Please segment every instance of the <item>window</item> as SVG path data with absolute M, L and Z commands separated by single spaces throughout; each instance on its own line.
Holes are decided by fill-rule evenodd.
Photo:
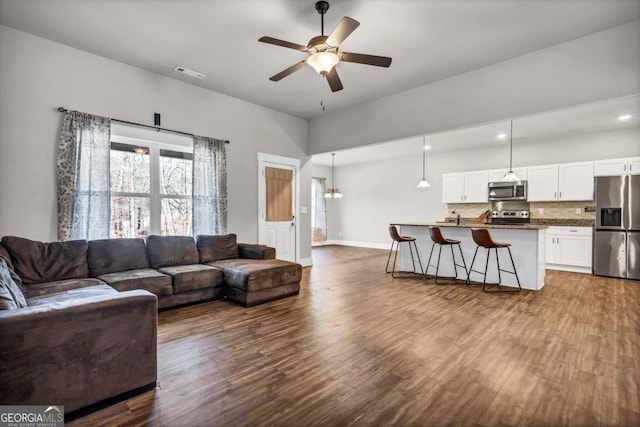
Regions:
M 147 142 L 143 146 L 117 141 L 112 138 L 111 149 L 111 167 L 110 171 L 111 209 L 110 237 L 143 237 L 150 234 L 173 235 L 192 235 L 192 148 Z

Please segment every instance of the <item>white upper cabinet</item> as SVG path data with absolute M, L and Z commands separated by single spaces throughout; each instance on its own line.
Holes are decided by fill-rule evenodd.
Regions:
M 558 168 L 558 174 L 559 178 L 558 187 L 558 200 L 578 201 L 579 200 L 594 200 L 594 181 L 593 162 L 581 162 L 579 163 L 572 163 L 560 164 Z
M 475 171 L 477 172 L 455 173 L 443 174 L 442 184 L 443 182 L 442 195 L 443 203 L 482 203 L 488 201 L 488 171 Z
M 593 162 L 579 162 L 577 163 L 568 163 L 557 165 L 549 165 L 528 167 L 528 201 L 564 201 L 593 200 L 594 181 Z
M 633 158 L 625 158 L 601 160 L 594 162 L 594 176 L 612 176 L 630 174 L 640 174 L 640 157 L 635 157 Z
M 464 173 L 448 173 L 442 175 L 442 186 L 443 184 L 442 193 L 443 203 L 464 203 L 464 197 L 465 193 L 464 188 Z
M 489 182 L 503 181 L 502 180 L 508 171 L 508 169 L 496 169 L 488 171 L 489 173 Z M 524 168 L 514 168 L 513 171 L 517 176 L 521 180 L 527 180 L 528 170 L 525 166 Z
M 557 196 L 558 192 L 557 188 L 558 184 L 558 165 L 546 165 L 542 166 L 528 167 L 528 201 L 542 201 L 557 200 Z
M 469 172 L 465 173 L 465 202 L 470 203 L 482 203 L 488 201 L 488 171 L 478 171 L 474 172 Z

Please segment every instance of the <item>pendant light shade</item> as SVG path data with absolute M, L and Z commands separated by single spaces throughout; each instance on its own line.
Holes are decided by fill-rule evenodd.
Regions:
M 423 161 L 422 174 L 422 178 L 417 185 L 417 188 L 427 188 L 431 186 L 427 180 L 426 179 L 425 175 L 426 171 L 425 167 L 426 161 L 426 136 L 423 136 L 423 142 L 422 153 Z
M 512 153 L 513 149 L 512 145 L 513 137 L 513 120 L 511 120 L 510 123 L 510 161 L 509 170 L 505 175 L 502 180 L 503 181 L 518 181 L 520 180 L 518 176 L 513 172 L 512 167 Z
M 335 153 L 332 153 L 332 176 L 331 183 L 332 187 L 327 189 L 323 196 L 326 198 L 342 198 L 342 194 L 339 189 L 340 188 L 334 187 L 334 165 Z

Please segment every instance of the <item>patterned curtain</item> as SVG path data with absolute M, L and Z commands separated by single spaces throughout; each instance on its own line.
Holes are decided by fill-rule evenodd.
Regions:
M 58 227 L 58 239 L 62 241 L 78 239 L 100 239 L 109 237 L 110 209 L 110 119 L 70 110 L 64 114 L 58 149 L 57 171 Z
M 194 236 L 201 235 L 218 235 L 227 233 L 227 171 L 225 142 L 221 140 L 199 136 L 194 136 L 193 165 L 193 192 L 192 196 L 193 232 Z
M 327 232 L 326 209 L 324 194 L 326 190 L 326 178 L 314 178 L 312 180 L 312 185 L 314 192 L 314 211 L 312 228 L 313 238 L 313 242 L 322 242 L 327 240 Z

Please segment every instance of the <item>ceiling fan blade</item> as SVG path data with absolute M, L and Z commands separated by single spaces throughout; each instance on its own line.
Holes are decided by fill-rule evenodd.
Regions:
M 346 16 L 342 18 L 342 19 L 328 37 L 325 43 L 330 46 L 334 47 L 338 47 L 360 24 L 359 22 Z
M 302 60 L 304 61 L 299 62 L 275 75 L 271 77 L 270 78 L 271 81 L 278 81 L 287 76 L 302 68 L 306 65 L 306 60 Z
M 262 36 L 259 40 L 261 42 L 275 45 L 289 48 L 305 52 L 307 52 L 309 47 L 298 44 L 278 39 L 266 36 Z
M 347 52 L 343 52 L 340 56 L 340 60 L 347 62 L 351 62 L 377 66 L 384 67 L 389 67 L 392 61 L 392 58 L 388 57 L 379 56 Z
M 332 92 L 336 92 L 342 90 L 343 86 L 339 77 L 337 73 L 337 71 L 335 67 L 333 67 L 331 71 L 326 74 L 325 76 Z

